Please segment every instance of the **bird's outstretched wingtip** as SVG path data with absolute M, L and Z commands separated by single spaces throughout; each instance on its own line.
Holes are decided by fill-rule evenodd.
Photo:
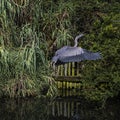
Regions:
M 97 59 L 102 59 L 102 56 L 100 52 L 97 52 Z

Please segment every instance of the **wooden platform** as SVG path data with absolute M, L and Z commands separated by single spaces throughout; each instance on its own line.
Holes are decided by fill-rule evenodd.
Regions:
M 74 82 L 72 83 L 76 82 L 75 83 L 81 82 L 81 77 L 79 76 L 54 76 L 52 77 L 56 80 L 54 81 L 65 82 Z
M 81 72 L 82 67 L 81 63 L 77 62 L 73 62 L 71 63 L 70 63 L 63 65 L 56 66 L 55 71 L 54 70 L 53 76 L 56 82 L 69 82 L 76 83 L 80 83 L 81 81 L 80 70 Z

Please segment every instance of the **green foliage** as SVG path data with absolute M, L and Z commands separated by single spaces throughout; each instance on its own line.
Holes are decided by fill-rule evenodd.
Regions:
M 97 6 L 93 4 L 92 5 L 89 9 L 90 10 L 91 8 L 91 12 L 86 15 L 91 17 L 89 21 L 93 20 L 92 21 L 91 24 L 89 24 L 90 22 L 87 21 L 89 25 L 86 27 L 89 32 L 89 35 L 86 35 L 86 41 L 82 43 L 84 44 L 82 45 L 91 50 L 101 52 L 102 58 L 102 60 L 94 61 L 86 61 L 82 64 L 84 64 L 84 67 L 82 73 L 81 73 L 83 81 L 82 86 L 83 84 L 83 93 L 86 97 L 86 98 L 94 100 L 105 100 L 109 97 L 112 97 L 118 94 L 120 91 L 119 86 L 120 88 L 120 61 L 119 63 L 120 57 L 120 53 L 119 55 L 120 47 L 120 24 L 120 20 L 119 22 L 120 15 L 117 10 L 119 9 L 118 6 L 118 4 L 120 5 L 120 3 L 118 3 L 116 3 L 115 1 L 111 3 L 103 2 L 98 2 L 99 6 Z M 84 9 L 85 12 L 87 8 L 88 10 L 87 4 Z M 94 19 L 94 15 L 97 14 L 96 19 Z M 79 8 L 80 10 L 82 9 L 80 8 Z M 103 8 L 104 5 L 104 10 Z M 112 8 L 112 12 L 111 10 Z
M 21 97 L 41 95 L 42 85 L 43 83 L 50 86 L 49 87 L 46 91 L 46 94 L 49 94 L 51 97 L 54 93 L 52 92 L 56 90 L 54 84 L 54 83 L 49 84 L 50 78 L 52 82 L 53 81 L 52 76 L 51 78 L 49 67 L 49 63 L 47 59 L 45 54 L 47 46 L 46 42 L 44 38 L 46 37 L 43 31 L 37 31 L 36 27 L 37 25 L 38 24 L 30 21 L 29 24 L 27 18 L 25 18 L 22 22 L 21 14 L 22 16 L 24 11 L 25 13 L 23 14 L 28 15 L 28 5 L 31 5 L 31 3 L 22 6 L 15 1 L 14 0 L 12 1 L 6 0 L 3 2 L 2 0 L 1 5 L 2 9 L 0 17 L 0 24 L 1 22 L 0 28 L 1 32 L 0 33 L 0 95 L 3 96 L 1 95 L 12 97 Z M 30 11 L 30 16 L 34 15 L 35 11 L 33 9 L 33 15 Z M 37 15 L 36 18 L 38 20 Z M 42 76 L 47 76 L 45 77 Z
M 81 32 L 85 32 L 87 34 L 80 43 L 82 47 L 93 51 L 97 51 L 101 52 L 102 60 L 94 61 L 88 61 L 82 62 L 84 67 L 81 74 L 83 81 L 82 85 L 83 87 L 83 94 L 89 99 L 99 100 L 107 98 L 118 94 L 120 85 L 120 53 L 119 55 L 120 49 L 119 45 L 120 43 L 120 6 L 120 2 L 117 0 L 99 1 L 101 0 L 83 0 L 77 1 L 69 0 L 67 1 L 63 0 L 55 1 L 49 0 L 45 1 L 41 0 L 1 0 L 0 3 L 0 68 L 0 95 L 6 95 L 11 97 L 26 96 L 32 96 L 41 94 L 44 89 L 44 87 L 50 89 L 46 93 L 48 96 L 55 95 L 56 87 L 53 79 L 51 76 L 51 72 L 49 63 L 48 59 L 49 60 L 54 51 L 53 52 L 54 47 L 59 48 L 64 45 L 73 45 L 73 37 L 74 37 Z

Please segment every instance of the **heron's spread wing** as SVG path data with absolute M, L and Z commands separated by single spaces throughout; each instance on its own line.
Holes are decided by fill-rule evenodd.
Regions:
M 69 46 L 65 46 L 55 52 L 55 55 L 58 55 L 64 53 Z
M 82 55 L 77 55 L 73 56 L 70 56 L 60 57 L 59 60 L 65 63 L 70 62 L 78 62 L 84 60 L 84 56 Z
M 84 59 L 87 60 L 94 60 L 101 59 L 100 53 L 96 52 L 97 53 L 84 53 Z
M 89 51 L 85 49 L 83 49 L 84 53 L 84 58 L 87 60 L 94 60 L 101 59 L 101 56 L 99 52 L 94 53 L 94 52 Z
M 59 57 L 59 59 L 60 61 L 65 63 L 70 62 L 79 62 L 85 60 L 94 60 L 101 59 L 100 53 L 97 52 L 95 53 L 88 51 L 84 51 L 84 53 L 71 56 L 63 56 Z
M 55 62 L 56 65 L 62 64 L 70 62 L 79 62 L 85 60 L 94 60 L 101 59 L 101 57 L 100 53 L 96 52 L 96 53 L 89 51 L 85 49 L 83 49 L 79 47 L 72 47 L 66 46 L 62 48 L 57 51 L 55 56 L 53 57 L 52 62 Z

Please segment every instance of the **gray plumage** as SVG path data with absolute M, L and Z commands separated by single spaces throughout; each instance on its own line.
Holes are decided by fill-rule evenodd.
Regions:
M 82 47 L 77 47 L 78 41 L 79 38 L 85 35 L 83 34 L 79 34 L 81 35 L 76 36 L 75 40 L 75 44 L 74 47 L 69 46 L 65 46 L 55 52 L 55 55 L 52 59 L 52 63 L 54 63 L 56 65 L 64 64 L 70 62 L 78 62 L 86 60 L 94 60 L 101 59 L 100 53 L 98 52 L 95 53 L 87 50 L 85 49 L 80 48 Z

